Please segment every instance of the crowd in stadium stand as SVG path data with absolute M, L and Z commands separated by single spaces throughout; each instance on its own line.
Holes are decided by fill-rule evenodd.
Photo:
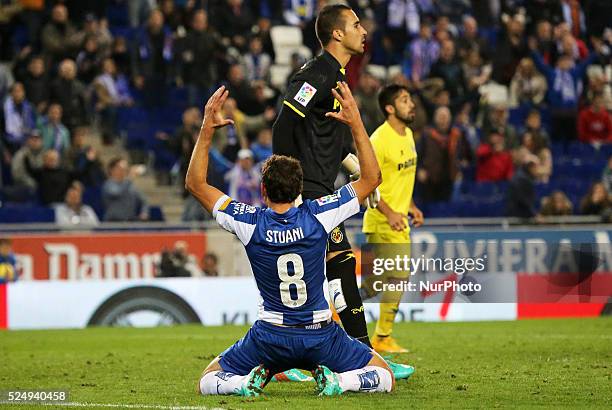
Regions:
M 219 84 L 225 84 L 231 92 L 223 111 L 236 125 L 216 131 L 208 180 L 241 202 L 259 205 L 259 164 L 271 154 L 271 129 L 287 79 L 320 49 L 313 28 L 318 9 L 332 1 L 318 0 L 6 0 L 0 2 L 0 91 L 2 110 L 0 218 L 3 222 L 46 221 L 51 207 L 57 208 L 58 222 L 98 224 L 97 216 L 104 221 L 129 221 L 153 219 L 144 196 L 133 184 L 128 158 L 115 158 L 103 165 L 91 139 L 99 137 L 104 145 L 121 144 L 130 154 L 129 162 L 142 163 L 148 158 L 159 183 L 181 187 L 201 121 L 203 102 Z M 368 33 L 365 55 L 353 57 L 347 68 L 348 81 L 357 98 L 367 130 L 372 133 L 383 120 L 377 104 L 377 92 L 383 84 L 393 82 L 407 85 L 418 108 L 413 128 L 419 149 L 416 199 L 428 217 L 509 216 L 528 218 L 552 215 L 598 215 L 609 220 L 612 214 L 612 96 L 611 82 L 612 2 L 608 0 L 353 0 L 347 2 L 357 13 Z M 204 210 L 185 191 L 184 221 L 208 219 Z

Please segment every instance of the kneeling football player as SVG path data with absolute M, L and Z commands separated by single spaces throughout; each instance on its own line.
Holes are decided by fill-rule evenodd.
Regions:
M 380 169 L 351 92 L 345 83 L 340 83 L 339 92 L 332 91 L 342 105 L 342 111 L 327 115 L 350 126 L 361 164 L 361 175 L 358 180 L 344 186 L 331 195 L 314 200 L 306 200 L 298 208 L 293 205 L 302 188 L 302 170 L 299 162 L 292 158 L 274 155 L 263 164 L 261 190 L 267 208 L 263 209 L 236 202 L 206 182 L 208 153 L 214 129 L 233 123 L 221 115 L 220 110 L 229 93 L 223 87 L 219 88 L 207 102 L 202 126 L 188 169 L 186 186 L 224 229 L 236 235 L 245 247 L 261 297 L 258 319 L 245 336 L 212 361 L 205 370 L 199 382 L 200 394 L 236 394 L 256 397 L 272 375 L 294 367 L 312 370 L 320 395 L 336 395 L 346 391 L 387 392 L 393 390 L 395 379 L 387 363 L 369 347 L 347 335 L 345 331 L 331 319 L 325 273 L 326 238 L 336 226 L 359 211 L 359 205 L 381 182 Z

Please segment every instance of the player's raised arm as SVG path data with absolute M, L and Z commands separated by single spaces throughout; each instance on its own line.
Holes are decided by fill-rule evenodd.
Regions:
M 221 191 L 207 183 L 208 157 L 212 139 L 215 129 L 228 125 L 233 124 L 232 120 L 223 118 L 221 111 L 222 107 L 228 96 L 229 92 L 222 86 L 210 97 L 206 104 L 204 112 L 204 117 L 197 141 L 191 157 L 185 180 L 185 187 L 202 205 L 205 209 L 211 212 L 216 202 L 224 195 Z
M 338 87 L 340 91 L 332 90 L 332 94 L 340 103 L 342 107 L 341 112 L 328 112 L 325 116 L 333 118 L 348 125 L 351 131 L 359 159 L 360 169 L 361 173 L 359 179 L 351 183 L 357 195 L 359 202 L 363 202 L 376 188 L 382 181 L 382 175 L 376 158 L 375 153 L 364 126 L 355 100 L 348 86 L 345 82 L 341 82 Z

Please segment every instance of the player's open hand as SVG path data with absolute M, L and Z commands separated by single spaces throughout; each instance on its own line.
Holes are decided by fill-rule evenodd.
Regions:
M 219 128 L 227 125 L 234 124 L 234 121 L 223 117 L 222 109 L 224 104 L 228 97 L 229 91 L 225 89 L 225 86 L 220 86 L 207 101 L 204 111 L 204 117 L 202 125 L 203 128 Z
M 332 88 L 332 94 L 341 105 L 342 109 L 338 112 L 327 112 L 325 117 L 330 117 L 350 126 L 355 126 L 361 123 L 361 119 L 357 105 L 357 104 L 346 82 L 338 82 L 338 90 Z

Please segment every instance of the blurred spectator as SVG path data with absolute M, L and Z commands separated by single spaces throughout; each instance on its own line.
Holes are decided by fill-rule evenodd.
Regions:
M 536 70 L 532 59 L 527 58 L 523 58 L 520 62 L 510 84 L 510 106 L 513 107 L 528 105 L 539 106 L 543 101 L 546 95 L 547 87 L 547 83 L 545 77 Z
M 263 46 L 261 38 L 257 36 L 253 36 L 249 41 L 249 50 L 243 57 L 247 74 L 248 81 L 260 80 L 269 81 L 270 67 L 272 63 L 270 56 L 263 51 Z
M 131 0 L 127 2 L 128 6 L 128 15 L 129 19 L 130 27 L 135 28 L 139 27 L 142 23 L 146 21 L 151 11 L 155 6 L 156 1 L 152 0 Z
M 168 144 L 169 149 L 179 157 L 179 171 L 180 177 L 179 181 L 179 186 L 184 186 L 185 177 L 194 147 L 198 137 L 201 123 L 201 114 L 199 109 L 195 107 L 191 107 L 183 112 L 182 119 L 182 124 L 175 132 Z M 187 195 L 187 191 L 185 189 L 183 197 Z
M 542 203 L 541 208 L 539 214 L 542 216 L 558 216 L 573 215 L 573 206 L 571 202 L 565 193 L 559 190 L 555 190 L 550 196 L 543 197 L 541 203 Z
M 120 157 L 116 157 L 109 162 L 108 167 L 108 178 L 102 187 L 102 197 L 105 210 L 104 221 L 119 221 L 123 222 L 128 221 L 146 220 L 148 216 L 148 207 L 146 199 L 139 190 L 135 186 L 130 178 L 134 174 L 134 168 L 129 171 L 127 161 Z M 133 174 L 128 176 L 128 173 Z
M 441 79 L 427 80 L 429 86 L 425 89 L 414 89 L 415 93 L 421 101 L 427 117 L 429 119 L 433 118 L 435 111 L 440 107 L 448 107 L 452 113 L 457 106 L 451 105 L 450 98 L 450 94 L 447 90 L 443 88 L 443 83 Z
M 608 67 L 610 66 L 596 65 L 592 65 L 587 69 L 588 87 L 586 91 L 586 99 L 587 103 L 593 101 L 594 96 L 601 94 L 604 101 L 604 106 L 608 111 L 612 112 L 612 71 Z
M 591 105 L 586 107 L 580 112 L 578 120 L 578 134 L 580 141 L 589 143 L 592 142 L 603 142 L 612 143 L 612 121 L 610 113 L 605 109 L 603 95 L 599 94 L 594 96 L 593 100 Z
M 485 117 L 483 122 L 482 131 L 483 141 L 488 142 L 491 135 L 494 134 L 501 135 L 507 149 L 513 149 L 517 147 L 519 143 L 516 129 L 509 122 L 509 112 L 505 103 L 499 103 L 491 107 L 488 107 L 485 111 Z
M 101 56 L 106 56 L 110 53 L 110 48 L 113 42 L 113 38 L 108 28 L 108 23 L 106 19 L 99 19 L 94 13 L 89 13 L 85 16 L 84 31 L 85 37 L 95 38 L 98 50 Z
M 446 40 L 441 44 L 440 55 L 439 59 L 432 66 L 429 74 L 431 78 L 441 78 L 444 82 L 444 88 L 450 92 L 451 104 L 455 104 L 459 102 L 463 101 L 464 97 L 467 92 L 467 88 L 465 82 L 465 78 L 461 64 L 455 59 L 455 48 L 454 43 L 450 40 Z
M 601 182 L 595 182 L 581 201 L 580 206 L 580 212 L 584 215 L 598 215 L 604 217 L 609 221 L 612 214 L 612 199 L 606 190 L 604 184 Z
M 585 16 L 578 0 L 562 0 L 561 4 L 563 16 L 564 21 L 568 24 L 570 29 L 572 33 L 575 37 L 580 37 L 586 32 Z
M 457 152 L 459 146 L 467 147 L 467 144 L 461 144 L 461 133 L 457 128 L 451 127 L 451 113 L 447 107 L 439 107 L 434 113 L 433 127 L 426 128 L 419 144 L 419 160 L 422 165 L 417 171 L 417 180 L 423 187 L 423 196 L 426 201 L 448 201 L 451 195 L 453 183 L 458 171 L 458 158 L 461 153 Z
M 188 244 L 184 241 L 177 241 L 174 245 L 174 249 L 170 250 L 164 249 L 161 254 L 158 277 L 188 277 L 192 276 L 189 266 L 192 262 L 188 253 Z
M 204 276 L 211 277 L 219 277 L 218 262 L 218 256 L 214 253 L 210 252 L 205 254 L 202 260 L 202 269 Z
M 96 149 L 91 146 L 88 142 L 88 129 L 84 127 L 76 127 L 72 135 L 72 145 L 66 152 L 64 156 L 65 163 L 69 171 L 71 171 L 75 177 L 87 187 L 100 186 L 105 179 L 105 175 L 102 164 L 99 158 Z
M 243 52 L 246 48 L 247 44 L 246 38 L 250 32 L 254 22 L 253 16 L 251 14 L 248 5 L 244 4 L 243 0 L 221 0 L 216 13 L 215 26 L 222 37 L 226 46 L 232 45 Z
M 480 87 L 489 81 L 491 74 L 491 67 L 489 64 L 485 64 L 480 53 L 477 49 L 469 49 L 466 53 L 462 67 L 465 78 L 465 83 L 469 91 L 473 93 L 472 95 L 477 96 L 479 87 Z M 478 102 L 475 98 L 474 102 Z
M 480 138 L 476 127 L 470 118 L 471 105 L 467 102 L 462 109 L 456 114 L 455 119 L 454 126 L 459 129 L 462 134 L 464 141 L 469 146 L 469 159 L 472 159 L 476 157 L 476 151 L 480 143 Z
M 528 114 L 526 119 L 524 128 L 521 133 L 530 132 L 534 139 L 538 144 L 544 144 L 544 146 L 549 147 L 550 145 L 550 138 L 546 130 L 542 126 L 542 121 L 540 112 L 537 110 L 531 110 Z
M 49 149 L 44 152 L 43 159 L 43 167 L 39 169 L 30 169 L 29 172 L 33 175 L 37 182 L 38 190 L 41 201 L 44 205 L 50 205 L 60 203 L 64 200 L 65 194 L 73 179 L 71 174 L 66 168 L 61 165 L 59 153 L 53 149 Z
M 90 84 L 99 71 L 103 57 L 102 53 L 99 51 L 99 47 L 96 38 L 89 35 L 85 37 L 83 49 L 78 53 L 75 61 L 77 68 L 77 79 L 85 84 Z
M 44 149 L 55 149 L 62 157 L 66 150 L 70 147 L 70 133 L 66 127 L 62 123 L 62 108 L 59 104 L 53 103 L 48 108 L 46 117 L 40 117 L 38 127 L 42 136 Z
M 543 183 L 548 183 L 550 177 L 552 173 L 552 157 L 550 149 L 548 149 L 544 140 L 533 135 L 531 132 L 528 131 L 523 134 L 522 143 L 513 153 L 514 161 L 516 165 L 521 166 L 531 162 L 534 163 L 535 170 L 534 175 L 536 182 Z
M 227 78 L 228 82 L 228 88 L 230 96 L 235 100 L 238 108 L 243 112 L 249 112 L 250 114 L 251 106 L 254 101 L 253 90 L 246 78 L 243 67 L 239 64 L 232 64 L 229 69 Z
M 258 170 L 254 166 L 254 162 L 253 153 L 248 149 L 242 149 L 237 153 L 238 160 L 235 166 L 227 173 L 225 177 L 229 185 L 229 193 L 231 197 L 238 201 L 249 205 L 258 206 L 261 204 L 260 189 L 261 176 Z
M 10 153 L 16 152 L 23 143 L 28 135 L 35 127 L 35 109 L 25 98 L 25 91 L 22 83 L 16 82 L 11 88 L 11 92 L 4 102 L 3 106 L 4 128 L 4 142 L 6 147 Z
M 175 4 L 175 0 L 161 0 L 157 3 L 159 3 L 160 10 L 163 14 L 165 23 L 173 32 L 177 32 L 177 30 L 180 26 L 184 31 L 184 27 L 182 27 L 183 18 L 181 9 Z
M 584 43 L 580 40 L 575 38 L 568 32 L 561 35 L 559 42 L 558 40 L 557 49 L 557 59 L 562 55 L 564 55 L 571 58 L 574 63 L 584 59 L 588 56 L 588 49 Z
M 220 128 L 215 131 L 216 134 L 213 140 L 215 148 L 226 158 L 230 161 L 235 161 L 237 154 L 240 149 L 248 148 L 248 144 L 247 133 L 253 132 L 257 132 L 261 129 L 268 126 L 265 115 L 250 116 L 245 114 L 237 108 L 236 101 L 231 97 L 226 100 L 223 109 L 223 113 L 226 118 L 234 119 L 234 125 L 229 127 Z
M 14 84 L 14 79 L 12 74 L 10 68 L 5 65 L 0 65 L 0 101 L 4 101 L 9 92 L 10 88 Z
M 131 64 L 131 57 L 127 45 L 126 38 L 118 36 L 114 39 L 110 56 L 116 64 L 117 72 L 121 74 L 126 76 L 128 79 L 132 79 L 133 75 Z
M 493 70 L 492 79 L 498 83 L 508 86 L 510 83 L 520 60 L 526 56 L 527 48 L 524 33 L 524 17 L 519 14 L 512 17 L 506 15 L 503 19 L 504 25 L 497 44 L 495 53 L 492 59 L 493 63 Z
M 429 22 L 422 22 L 419 31 L 419 37 L 412 41 L 405 52 L 404 59 L 405 73 L 418 87 L 422 79 L 428 78 L 431 67 L 439 58 L 440 47 L 437 41 L 432 38 L 432 30 Z
M 477 148 L 477 157 L 476 181 L 481 182 L 496 182 L 510 180 L 513 173 L 513 168 L 512 155 L 505 145 L 504 136 L 494 131 L 488 138 L 488 142 L 483 143 Z
M 102 138 L 105 144 L 112 144 L 117 133 L 116 119 L 117 113 L 117 108 L 123 106 L 130 106 L 134 104 L 129 90 L 129 86 L 126 78 L 123 74 L 117 73 L 116 65 L 110 57 L 103 61 L 102 68 L 102 72 L 95 80 L 94 84 L 96 99 L 95 110 L 99 115 Z
M 463 24 L 462 35 L 457 40 L 457 47 L 460 58 L 465 59 L 469 54 L 471 52 L 475 51 L 485 60 L 489 60 L 489 47 L 486 39 L 484 36 L 480 36 L 478 30 L 478 23 L 474 17 L 467 15 L 463 17 Z
M 18 2 L 24 7 L 19 17 L 26 25 L 28 32 L 28 40 L 34 50 L 38 52 L 40 51 L 40 28 L 42 27 L 43 19 L 45 12 L 45 4 L 44 0 L 38 0 L 24 1 L 22 0 Z
M 272 25 L 270 19 L 265 17 L 260 16 L 257 21 L 257 25 L 255 29 L 256 32 L 262 40 L 263 47 L 263 51 L 270 56 L 273 62 L 275 61 L 275 53 L 274 48 L 271 37 L 270 30 Z M 306 37 L 304 34 L 303 41 L 304 45 L 307 45 L 306 41 Z M 319 4 L 323 2 L 322 0 L 319 0 Z M 314 28 L 312 34 L 314 36 Z
M 203 10 L 199 10 L 194 13 L 191 28 L 184 38 L 177 42 L 177 49 L 176 54 L 178 83 L 186 85 L 188 93 L 188 104 L 193 105 L 200 105 L 207 100 L 210 95 L 216 79 L 216 72 L 217 68 L 215 60 L 216 56 L 222 49 L 218 35 L 209 29 L 208 18 L 208 14 Z
M 315 26 L 316 20 L 316 16 L 314 16 L 306 22 L 302 31 L 303 37 L 303 44 L 310 49 L 313 55 L 317 55 L 321 49 L 320 43 L 316 35 L 316 30 Z M 318 14 L 323 7 L 330 3 L 330 0 L 318 0 L 316 6 L 316 14 Z
M 292 26 L 299 26 L 300 28 L 304 28 L 307 22 L 316 17 L 315 12 L 316 12 L 317 0 L 283 0 L 284 5 L 283 16 L 286 23 Z
M 250 148 L 253 153 L 255 163 L 260 163 L 264 161 L 272 155 L 272 129 L 267 127 L 260 130 L 257 135 L 257 140 L 253 143 L 252 143 Z
M 77 30 L 69 20 L 68 15 L 68 11 L 65 5 L 59 3 L 54 6 L 51 13 L 51 20 L 43 28 L 41 34 L 43 50 L 49 61 L 52 66 L 67 58 L 73 58 L 84 39 L 84 33 Z
M 39 56 L 33 56 L 28 65 L 28 69 L 24 80 L 25 92 L 27 100 L 31 102 L 39 115 L 46 111 L 50 95 L 48 83 L 49 79 L 46 71 L 44 59 Z
M 69 129 L 86 123 L 86 117 L 85 88 L 83 84 L 76 79 L 76 64 L 71 59 L 66 59 L 61 62 L 59 69 L 59 76 L 51 85 L 51 102 L 56 102 L 60 104 L 63 110 L 63 114 L 64 122 Z
M 385 38 L 384 40 L 392 49 L 394 45 L 401 47 L 407 42 L 407 39 L 418 34 L 420 23 L 419 8 L 417 2 L 412 0 L 389 0 L 386 4 L 384 19 L 385 26 L 383 30 Z M 397 49 L 394 51 L 399 51 L 402 49 Z
M 21 12 L 23 7 L 20 1 L 16 0 L 5 0 L 0 3 L 0 34 L 1 38 L 0 45 L 0 61 L 10 61 L 13 55 L 13 47 L 10 41 L 5 41 L 10 38 L 11 32 L 11 26 L 13 21 Z
M 42 139 L 38 130 L 32 130 L 27 138 L 25 143 L 15 154 L 11 163 L 11 170 L 13 181 L 16 186 L 26 187 L 35 193 L 38 183 L 30 171 L 42 169 L 43 163 L 43 154 Z
M 251 116 L 263 115 L 264 119 L 270 124 L 276 119 L 276 105 L 278 101 L 279 95 L 274 89 L 270 87 L 263 80 L 257 80 L 252 83 L 254 101 L 245 113 Z
M 553 35 L 553 27 L 549 20 L 541 20 L 537 22 L 535 37 L 536 42 L 537 46 L 537 50 L 542 56 L 544 60 L 549 63 L 552 61 L 556 46 Z
M 612 156 L 608 158 L 607 165 L 603 171 L 601 180 L 609 195 L 612 195 Z
M 12 250 L 12 243 L 11 239 L 4 237 L 0 238 L 0 283 L 4 283 L 13 281 L 17 281 L 18 277 L 17 264 L 16 258 Z
M 384 117 L 380 110 L 378 103 L 378 92 L 381 86 L 381 85 L 377 78 L 369 73 L 365 72 L 360 77 L 358 87 L 354 92 L 355 99 L 356 99 L 363 122 L 367 132 L 370 134 L 374 132 L 378 126 L 384 122 Z
M 68 189 L 66 193 L 64 202 L 55 207 L 55 220 L 56 224 L 62 227 L 91 226 L 95 226 L 99 225 L 99 221 L 97 215 L 91 207 L 82 203 L 83 186 L 79 182 L 74 182 Z
M 527 218 L 531 218 L 536 216 L 535 203 L 536 203 L 535 178 L 535 162 L 529 162 L 516 170 L 511 180 L 507 190 L 506 215 L 510 217 Z
M 164 17 L 160 10 L 156 9 L 149 14 L 147 26 L 140 28 L 136 36 L 136 47 L 133 51 L 133 62 L 136 87 L 143 89 L 144 93 L 145 104 L 149 107 L 157 107 L 162 105 L 165 101 L 166 82 L 170 73 L 171 63 L 173 59 L 173 42 L 172 33 L 168 28 L 164 26 Z
M 588 59 L 576 66 L 574 66 L 572 58 L 562 54 L 557 61 L 556 68 L 554 69 L 544 62 L 540 54 L 533 51 L 532 56 L 537 67 L 546 77 L 548 85 L 548 89 L 547 100 L 551 109 L 551 117 L 553 128 L 553 138 L 572 140 L 576 138 L 576 120 L 578 103 L 582 86 L 582 82 L 587 66 L 596 58 L 596 54 L 591 54 Z

